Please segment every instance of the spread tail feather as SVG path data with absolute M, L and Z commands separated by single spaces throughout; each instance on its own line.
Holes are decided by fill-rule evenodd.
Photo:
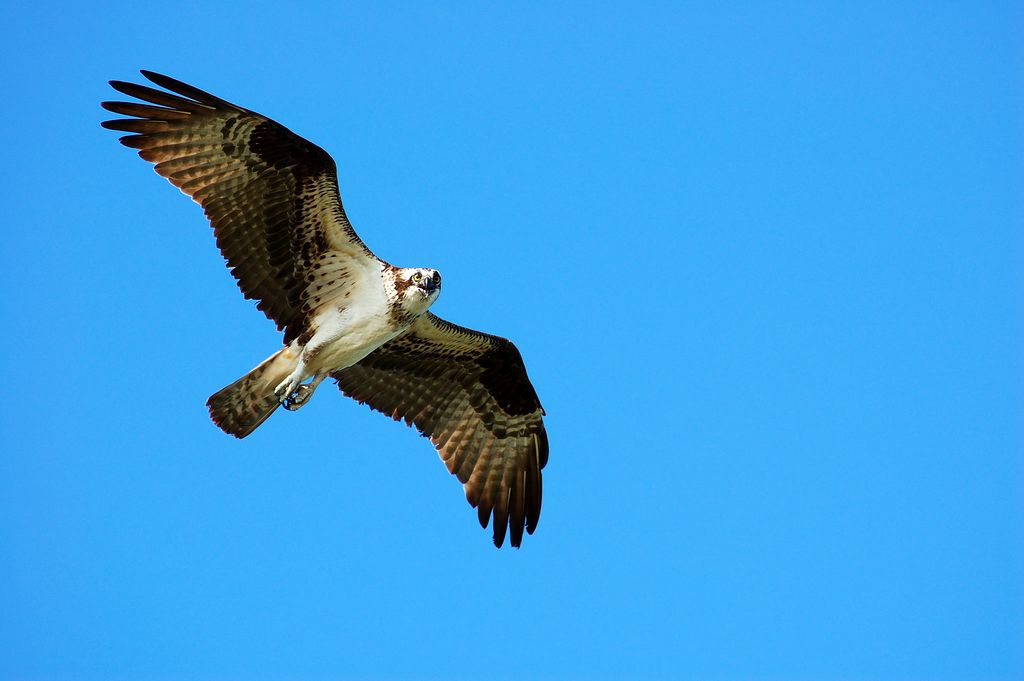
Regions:
M 288 348 L 282 348 L 244 376 L 213 394 L 206 402 L 211 418 L 217 426 L 227 433 L 239 438 L 244 438 L 252 432 L 270 416 L 281 403 L 274 390 L 294 370 L 296 362 Z

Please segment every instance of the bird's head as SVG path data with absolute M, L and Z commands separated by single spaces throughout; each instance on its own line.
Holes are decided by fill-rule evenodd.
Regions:
M 435 301 L 440 291 L 441 277 L 437 271 L 429 268 L 404 268 L 397 272 L 395 287 L 404 308 L 413 315 L 421 314 Z
M 411 286 L 417 288 L 426 296 L 435 295 L 439 292 L 441 283 L 441 275 L 435 270 L 427 268 L 412 268 L 408 270 L 407 280 Z

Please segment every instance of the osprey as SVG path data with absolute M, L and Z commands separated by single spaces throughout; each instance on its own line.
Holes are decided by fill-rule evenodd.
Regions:
M 102 127 L 132 133 L 119 139 L 202 207 L 212 226 L 218 246 L 245 297 L 259 301 L 257 307 L 283 331 L 284 346 L 244 376 L 212 395 L 207 404 L 213 422 L 238 439 L 248 436 L 280 406 L 293 411 L 306 404 L 324 378 L 333 377 L 344 394 L 396 420 L 403 420 L 431 440 L 450 472 L 458 478 L 484 529 L 493 518 L 493 542 L 500 548 L 508 531 L 512 546 L 519 547 L 524 531 L 532 534 L 540 518 L 543 469 L 549 455 L 542 408 L 517 348 L 508 340 L 457 326 L 427 312 L 441 290 L 441 274 L 430 268 L 398 268 L 376 257 L 356 235 L 342 207 L 334 162 L 325 151 L 267 118 L 164 75 L 142 70 L 147 79 L 168 91 L 121 81 L 109 82 L 115 90 L 145 102 L 102 102 L 102 108 L 129 117 L 102 122 Z

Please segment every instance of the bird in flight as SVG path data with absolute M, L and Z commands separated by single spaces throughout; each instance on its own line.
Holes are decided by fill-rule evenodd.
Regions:
M 434 268 L 396 267 L 375 256 L 356 234 L 343 209 L 334 161 L 325 151 L 272 120 L 169 77 L 144 70 L 141 75 L 161 88 L 110 80 L 112 88 L 142 102 L 102 101 L 102 108 L 125 117 L 102 122 L 104 128 L 127 132 L 119 141 L 156 166 L 155 171 L 202 206 L 227 265 L 245 297 L 258 301 L 257 307 L 283 331 L 283 346 L 241 378 L 213 394 L 206 403 L 213 422 L 228 434 L 244 439 L 281 406 L 293 412 L 308 402 L 323 379 L 332 377 L 344 394 L 396 420 L 410 424 L 431 441 L 450 472 L 458 478 L 484 529 L 492 521 L 493 543 L 500 548 L 508 534 L 512 547 L 520 546 L 524 531 L 534 533 L 541 509 L 543 469 L 548 459 L 548 442 L 542 418 L 544 413 L 517 348 L 509 340 L 451 324 L 428 311 L 441 291 L 441 276 Z

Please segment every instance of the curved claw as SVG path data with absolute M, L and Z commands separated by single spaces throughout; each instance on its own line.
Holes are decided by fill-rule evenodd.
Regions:
M 313 392 L 313 388 L 309 385 L 299 385 L 293 392 L 282 399 L 281 404 L 284 408 L 290 411 L 296 411 L 307 402 Z

